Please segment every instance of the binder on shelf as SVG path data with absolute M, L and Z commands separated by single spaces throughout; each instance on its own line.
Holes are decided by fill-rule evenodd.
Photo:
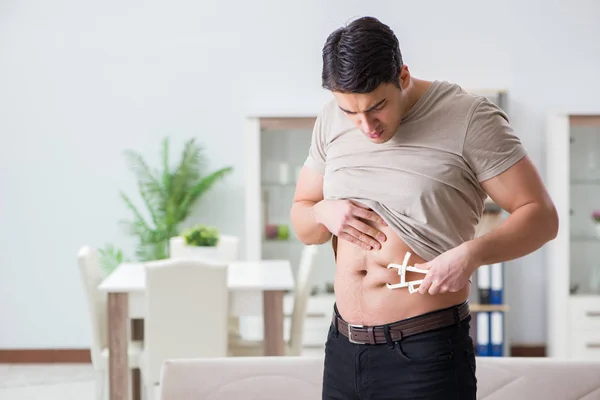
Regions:
M 476 351 L 477 355 L 483 357 L 491 355 L 490 340 L 490 312 L 478 312 L 476 315 L 476 322 L 477 326 L 476 331 Z
M 503 263 L 496 263 L 491 265 L 490 270 L 490 279 L 491 277 L 490 286 L 490 304 L 503 304 Z
M 502 312 L 496 311 L 491 313 L 490 320 L 490 336 L 491 352 L 491 356 L 498 357 L 502 357 L 504 352 L 504 315 Z
M 479 300 L 479 304 L 490 304 L 490 296 L 491 276 L 490 265 L 481 265 L 477 270 L 477 284 Z

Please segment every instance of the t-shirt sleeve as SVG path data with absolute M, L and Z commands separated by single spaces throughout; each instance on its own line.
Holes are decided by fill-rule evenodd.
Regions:
M 527 154 L 526 150 L 510 124 L 506 113 L 499 107 L 487 99 L 483 99 L 475 108 L 467 128 L 463 149 L 463 156 L 479 182 L 495 177 L 508 169 L 520 160 Z
M 326 154 L 325 150 L 326 146 L 323 118 L 322 114 L 319 114 L 316 119 L 309 148 L 308 155 L 305 161 L 304 165 L 322 174 L 325 172 L 326 158 Z

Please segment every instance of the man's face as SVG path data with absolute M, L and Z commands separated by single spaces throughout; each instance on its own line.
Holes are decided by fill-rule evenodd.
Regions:
M 395 84 L 388 83 L 381 85 L 371 92 L 366 94 L 343 93 L 335 92 L 333 93 L 337 100 L 338 105 L 356 126 L 368 138 L 375 143 L 384 143 L 390 140 L 394 135 L 399 126 L 405 107 L 404 91 L 402 91 Z

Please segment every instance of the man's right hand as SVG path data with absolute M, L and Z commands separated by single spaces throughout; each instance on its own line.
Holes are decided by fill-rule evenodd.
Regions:
M 314 205 L 314 211 L 317 222 L 323 225 L 333 234 L 339 238 L 353 243 L 367 250 L 380 249 L 386 238 L 384 234 L 372 226 L 363 221 L 368 221 L 387 226 L 383 219 L 377 214 L 364 205 L 346 200 L 331 200 L 327 199 L 319 202 Z

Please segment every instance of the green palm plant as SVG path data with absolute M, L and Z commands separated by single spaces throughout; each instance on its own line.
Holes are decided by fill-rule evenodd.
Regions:
M 114 245 L 109 243 L 102 248 L 98 249 L 99 262 L 102 268 L 102 274 L 107 275 L 114 270 L 117 266 L 123 262 L 128 261 L 124 255 L 121 249 L 116 248 Z
M 188 140 L 185 144 L 178 165 L 174 168 L 170 168 L 169 151 L 169 141 L 167 137 L 162 143 L 162 164 L 160 170 L 151 169 L 140 153 L 130 150 L 126 150 L 125 155 L 129 168 L 136 174 L 138 190 L 149 217 L 146 219 L 130 198 L 121 190 L 121 196 L 133 218 L 120 222 L 128 233 L 136 236 L 138 240 L 136 256 L 140 261 L 154 260 L 167 258 L 169 253 L 169 239 L 178 234 L 181 224 L 190 214 L 198 200 L 220 180 L 232 171 L 232 167 L 227 167 L 205 174 L 205 160 L 202 147 L 198 145 L 194 139 Z

